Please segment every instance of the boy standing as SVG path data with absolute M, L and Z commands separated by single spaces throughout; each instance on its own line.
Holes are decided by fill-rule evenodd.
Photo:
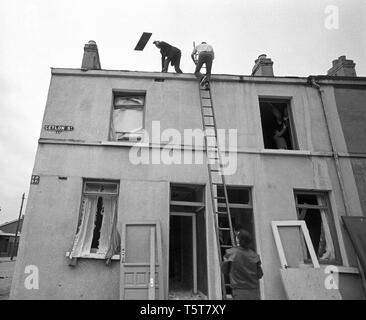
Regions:
M 239 246 L 228 249 L 224 257 L 221 267 L 223 273 L 229 275 L 231 288 L 232 288 L 232 295 L 234 300 L 260 300 L 259 280 L 263 275 L 260 258 L 256 252 L 250 248 L 252 241 L 251 235 L 245 230 L 241 229 L 238 234 Z

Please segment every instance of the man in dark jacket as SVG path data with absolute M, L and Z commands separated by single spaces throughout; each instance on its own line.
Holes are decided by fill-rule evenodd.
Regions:
M 171 65 L 175 67 L 175 71 L 178 73 L 183 73 L 181 69 L 180 70 L 181 51 L 177 48 L 163 41 L 154 41 L 155 46 L 160 49 L 160 51 L 162 58 L 162 72 L 166 72 L 168 71 L 169 63 L 171 63 Z

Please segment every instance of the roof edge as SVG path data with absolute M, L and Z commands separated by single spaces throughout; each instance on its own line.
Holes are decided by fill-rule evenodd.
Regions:
M 300 84 L 302 85 L 307 84 L 309 78 L 314 78 L 324 84 L 351 84 L 366 85 L 366 77 L 348 77 L 319 75 L 310 75 L 305 77 L 285 76 L 277 76 L 271 77 L 261 76 L 241 75 L 219 74 L 212 74 L 211 79 L 215 81 L 251 82 L 262 83 Z M 178 80 L 196 81 L 196 76 L 192 73 L 179 74 L 171 72 L 166 73 L 149 71 L 114 70 L 108 70 L 104 69 L 96 70 L 88 70 L 76 68 L 51 68 L 51 75 L 70 76 L 79 76 L 102 77 L 111 77 L 134 78 Z

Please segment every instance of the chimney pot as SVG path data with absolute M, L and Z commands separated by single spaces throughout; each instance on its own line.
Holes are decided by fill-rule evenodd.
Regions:
M 342 55 L 337 59 L 332 61 L 332 68 L 328 70 L 327 75 L 332 76 L 338 76 L 353 77 L 357 77 L 355 67 L 356 64 L 351 60 L 347 60 L 346 56 Z
M 252 76 L 261 76 L 272 77 L 274 76 L 273 69 L 273 62 L 269 57 L 268 59 L 266 54 L 262 54 L 257 57 L 259 58 L 255 60 L 255 64 L 252 70 Z
M 81 68 L 85 70 L 100 70 L 101 66 L 99 57 L 98 48 L 96 42 L 92 40 L 90 40 L 84 47 L 84 53 Z

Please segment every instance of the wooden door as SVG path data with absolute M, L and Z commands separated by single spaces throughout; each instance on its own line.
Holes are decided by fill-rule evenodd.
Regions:
M 120 285 L 120 300 L 145 300 L 164 299 L 164 292 L 162 269 L 162 260 L 161 233 L 159 221 L 138 221 L 134 222 L 122 223 L 121 248 L 121 262 Z

